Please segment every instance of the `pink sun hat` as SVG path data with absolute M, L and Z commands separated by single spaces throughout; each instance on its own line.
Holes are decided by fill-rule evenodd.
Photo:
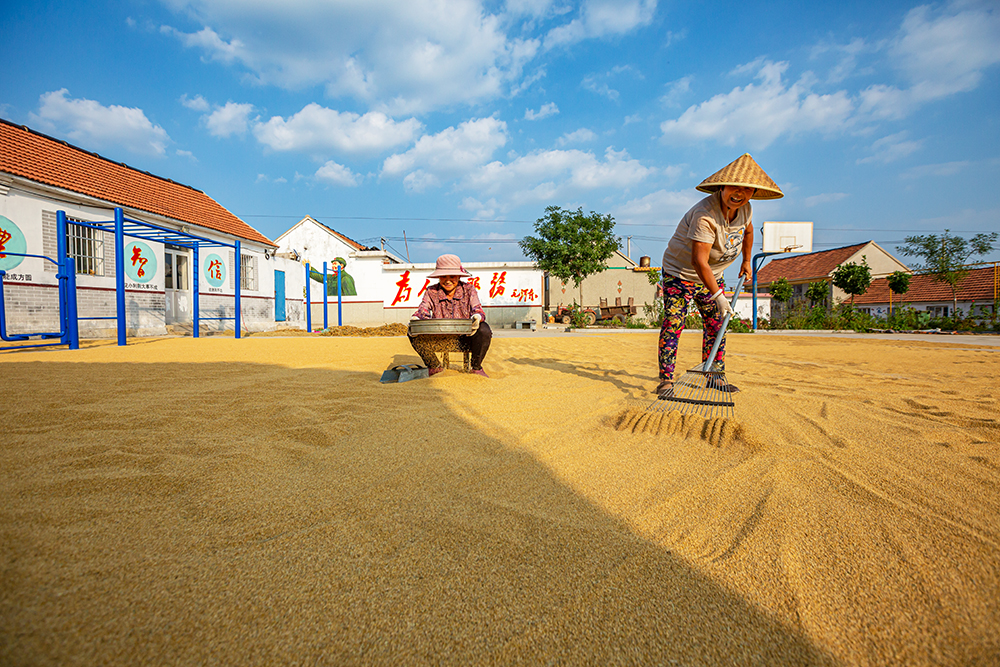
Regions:
M 452 276 L 471 277 L 471 274 L 467 273 L 462 266 L 460 258 L 456 255 L 450 254 L 446 254 L 439 257 L 436 261 L 436 269 L 427 277 L 431 278 L 447 276 Z

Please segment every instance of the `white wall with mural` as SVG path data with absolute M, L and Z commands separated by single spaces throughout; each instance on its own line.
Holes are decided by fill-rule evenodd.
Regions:
M 24 253 L 57 259 L 56 211 L 63 210 L 70 221 L 101 222 L 114 219 L 113 204 L 17 178 L 0 197 L 0 270 L 5 271 L 4 287 L 7 309 L 7 328 L 10 333 L 58 330 L 57 267 L 52 263 L 38 257 L 20 257 L 9 253 Z M 167 333 L 170 322 L 191 322 L 192 250 L 126 236 L 123 252 L 128 334 L 141 336 Z M 68 241 L 70 254 L 77 258 L 77 296 L 81 337 L 112 336 L 116 331 L 114 320 L 90 319 L 115 316 L 115 244 L 112 232 L 73 226 Z M 275 328 L 275 270 L 287 272 L 285 290 L 290 302 L 285 305 L 287 326 L 301 326 L 303 277 L 297 263 L 270 256 L 270 248 L 254 242 L 243 242 L 241 250 L 246 277 L 241 297 L 243 327 L 251 331 Z M 234 317 L 234 251 L 229 248 L 202 247 L 200 254 L 199 283 L 201 313 L 202 317 Z M 126 217 L 177 229 L 178 222 L 138 211 L 126 211 Z M 190 225 L 192 234 L 232 243 L 232 239 L 208 229 Z M 212 329 L 233 329 L 235 320 L 205 320 Z

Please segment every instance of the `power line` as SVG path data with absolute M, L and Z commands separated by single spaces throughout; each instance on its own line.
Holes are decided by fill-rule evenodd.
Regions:
M 534 224 L 537 220 L 497 219 L 493 220 L 462 218 L 393 217 L 371 216 L 347 216 L 323 215 L 317 217 L 329 220 L 395 221 L 434 222 L 510 223 L 525 224 Z M 926 233 L 927 229 L 871 228 L 840 228 L 814 227 L 814 231 L 835 232 L 867 232 Z M 630 223 L 616 222 L 615 226 L 628 227 L 655 227 L 662 228 L 671 226 L 671 222 L 651 223 Z M 302 218 L 298 215 L 268 214 L 236 214 L 241 218 Z M 965 233 L 974 234 L 984 230 L 951 230 L 952 233 L 961 234 Z M 402 236 L 395 239 L 402 240 Z M 634 236 L 632 238 L 643 238 Z

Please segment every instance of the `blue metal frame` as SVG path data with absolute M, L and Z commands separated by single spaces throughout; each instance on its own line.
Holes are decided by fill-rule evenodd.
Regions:
M 115 238 L 116 316 L 109 318 L 83 318 L 88 319 L 117 319 L 118 346 L 126 345 L 125 269 L 124 246 L 126 236 L 191 249 L 193 253 L 193 306 L 192 310 L 193 328 L 193 337 L 200 337 L 200 320 L 234 320 L 234 332 L 237 339 L 241 338 L 241 242 L 237 240 L 231 244 L 182 231 L 174 230 L 152 223 L 126 218 L 122 209 L 117 206 L 114 210 L 114 221 L 72 222 L 77 225 L 103 231 L 113 231 Z M 200 289 L 199 272 L 201 247 L 234 248 L 235 317 L 200 317 Z M 66 235 L 64 230 L 59 236 L 60 252 L 65 253 Z M 65 226 L 65 213 L 59 210 L 56 220 Z
M 174 230 L 152 223 L 125 218 L 123 209 L 115 207 L 113 221 L 73 222 L 73 224 L 105 232 L 113 232 L 115 241 L 116 316 L 79 318 L 77 308 L 75 259 L 68 256 L 67 239 L 67 219 L 64 210 L 57 211 L 57 245 L 58 261 L 42 255 L 7 252 L 6 254 L 44 259 L 58 266 L 60 316 L 61 328 L 60 332 L 47 332 L 7 335 L 6 328 L 3 278 L 7 273 L 0 270 L 0 339 L 10 342 L 21 342 L 37 336 L 43 339 L 60 338 L 58 342 L 6 347 L 1 350 L 7 350 L 61 345 L 66 344 L 71 349 L 79 349 L 79 319 L 117 319 L 118 346 L 127 345 L 126 325 L 124 241 L 126 236 L 166 244 L 193 249 L 193 337 L 200 337 L 200 320 L 234 320 L 235 338 L 241 338 L 241 242 L 237 240 L 231 244 L 185 232 Z M 200 318 L 199 250 L 202 246 L 234 248 L 235 317 Z
M 753 310 L 752 319 L 752 328 L 755 332 L 757 328 L 757 273 L 764 258 L 775 255 L 782 254 L 786 254 L 783 252 L 763 252 L 753 256 L 752 261 L 752 306 Z
M 57 273 L 59 296 L 60 324 L 61 328 L 60 332 L 43 332 L 7 335 L 4 287 L 3 281 L 6 271 L 0 270 L 0 339 L 9 342 L 22 342 L 38 336 L 41 340 L 59 338 L 59 342 L 41 343 L 26 345 L 3 347 L 3 351 L 11 350 L 65 345 L 74 350 L 79 348 L 78 314 L 77 309 L 75 259 L 68 257 L 67 250 L 66 217 L 61 210 L 57 215 L 57 242 L 58 261 L 43 255 L 8 252 L 4 254 L 26 257 L 40 258 L 53 263 L 58 267 Z
M 306 296 L 306 309 L 307 331 L 312 331 L 311 318 L 311 291 L 310 286 L 311 278 L 311 274 L 310 262 L 305 262 Z M 323 261 L 323 328 L 328 329 L 328 269 L 327 262 Z M 338 326 L 343 326 L 342 313 L 342 280 L 340 271 L 338 269 L 337 278 L 337 293 L 338 297 L 337 302 Z
M 57 265 L 60 269 L 57 273 L 59 284 L 60 332 L 39 332 L 19 334 L 7 334 L 6 327 L 5 296 L 3 290 L 6 271 L 0 270 L 0 339 L 9 342 L 20 342 L 29 340 L 33 337 L 44 339 L 60 338 L 58 342 L 41 343 L 15 346 L 6 346 L 0 349 L 4 351 L 11 350 L 65 345 L 74 350 L 79 348 L 79 339 L 76 296 L 75 267 L 75 259 L 66 257 L 61 263 L 46 256 L 21 253 L 6 252 L 7 255 L 40 258 Z

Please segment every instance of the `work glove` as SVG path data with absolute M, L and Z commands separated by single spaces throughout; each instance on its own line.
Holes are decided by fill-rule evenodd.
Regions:
M 477 313 L 472 315 L 473 325 L 472 329 L 472 333 L 475 333 L 477 331 L 482 320 L 482 316 Z
M 711 297 L 716 303 L 720 311 L 720 315 L 723 317 L 730 315 L 734 312 L 730 303 L 726 297 L 722 288 L 717 291 Z

